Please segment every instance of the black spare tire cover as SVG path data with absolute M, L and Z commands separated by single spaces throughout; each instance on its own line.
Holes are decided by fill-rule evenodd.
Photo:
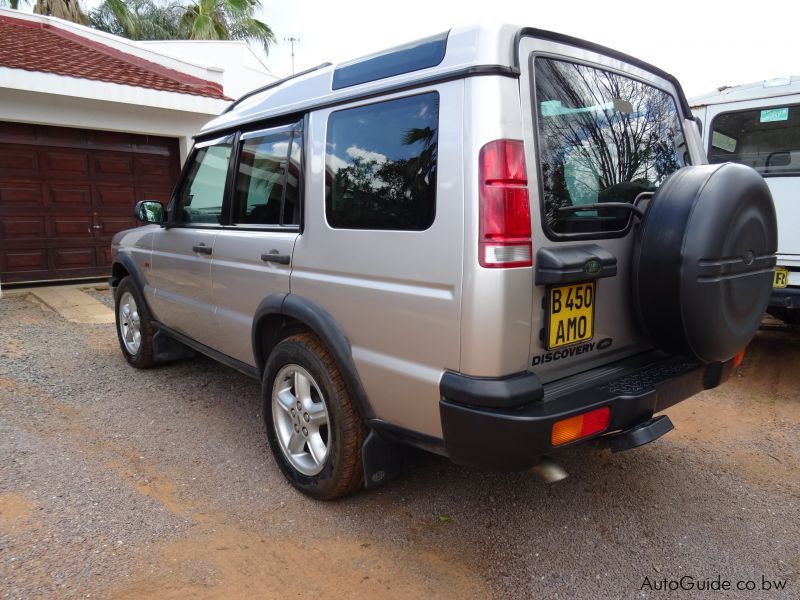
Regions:
M 648 204 L 637 234 L 632 267 L 633 298 L 640 325 L 654 344 L 665 351 L 694 357 L 705 362 L 726 361 L 742 350 L 755 334 L 769 301 L 777 246 L 777 226 L 772 196 L 763 178 L 753 168 L 733 163 L 684 167 L 670 176 L 657 191 Z

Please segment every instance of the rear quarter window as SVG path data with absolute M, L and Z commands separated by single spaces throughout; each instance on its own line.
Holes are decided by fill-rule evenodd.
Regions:
M 337 111 L 331 114 L 328 121 L 326 147 L 326 221 L 332 228 L 421 231 L 430 227 L 435 217 L 438 131 L 439 94 L 433 92 Z

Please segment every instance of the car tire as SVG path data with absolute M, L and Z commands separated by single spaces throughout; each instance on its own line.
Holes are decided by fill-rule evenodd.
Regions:
M 769 302 L 777 248 L 777 222 L 771 194 L 764 180 L 754 169 L 740 164 L 725 163 L 712 165 L 688 166 L 673 173 L 659 188 L 648 204 L 636 237 L 632 268 L 632 296 L 640 325 L 654 345 L 667 352 L 692 357 L 703 362 L 725 362 L 745 348 L 756 332 Z
M 361 451 L 366 431 L 355 405 L 331 354 L 319 338 L 310 333 L 302 333 L 285 339 L 275 346 L 268 359 L 262 381 L 262 407 L 268 438 L 274 458 L 287 480 L 300 491 L 316 499 L 331 500 L 348 494 L 363 486 L 363 471 Z
M 155 332 L 150 315 L 142 295 L 136 284 L 130 276 L 126 276 L 120 281 L 115 290 L 115 320 L 118 339 L 123 355 L 129 364 L 136 368 L 144 369 L 153 367 L 156 363 L 154 356 L 153 337 Z

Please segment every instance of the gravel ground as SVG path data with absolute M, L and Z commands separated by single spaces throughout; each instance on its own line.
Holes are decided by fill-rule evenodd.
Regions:
M 131 369 L 121 357 L 112 325 L 75 325 L 20 297 L 0 300 L 0 598 L 141 597 L 184 598 L 326 597 L 549 598 L 663 597 L 654 587 L 683 576 L 704 580 L 754 581 L 755 592 L 717 592 L 714 597 L 798 598 L 800 586 L 800 335 L 786 331 L 761 331 L 739 373 L 725 387 L 704 393 L 668 411 L 677 429 L 654 444 L 616 456 L 597 446 L 563 452 L 558 458 L 571 477 L 550 487 L 525 474 L 488 474 L 455 466 L 440 457 L 418 454 L 413 469 L 386 487 L 329 504 L 309 500 L 286 485 L 270 455 L 259 414 L 258 383 L 202 357 L 143 372 Z M 788 580 L 784 591 L 762 592 L 762 578 Z M 694 591 L 677 595 L 703 598 L 710 593 Z

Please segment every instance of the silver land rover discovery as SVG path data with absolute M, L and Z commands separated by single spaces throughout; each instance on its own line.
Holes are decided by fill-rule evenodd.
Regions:
M 673 428 L 663 409 L 728 379 L 758 326 L 769 299 L 777 245 L 776 222 L 770 191 L 755 170 L 736 164 L 707 165 L 695 121 L 677 79 L 637 59 L 585 41 L 537 29 L 504 26 L 461 28 L 344 64 L 326 64 L 247 94 L 201 130 L 168 206 L 146 200 L 136 205 L 135 216 L 148 225 L 117 234 L 112 244 L 118 339 L 126 360 L 141 369 L 200 352 L 261 381 L 264 419 L 273 455 L 289 482 L 313 497 L 328 499 L 383 482 L 400 469 L 402 446 L 410 444 L 447 456 L 456 463 L 500 470 L 527 470 L 558 450 L 602 435 L 614 451 L 650 442 Z

